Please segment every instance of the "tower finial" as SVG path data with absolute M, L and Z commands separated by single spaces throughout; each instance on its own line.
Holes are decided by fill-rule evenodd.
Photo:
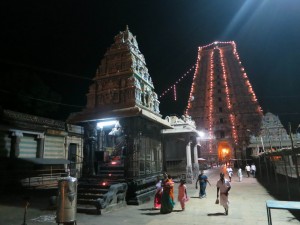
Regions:
M 126 31 L 129 31 L 129 28 L 127 24 L 126 27 Z

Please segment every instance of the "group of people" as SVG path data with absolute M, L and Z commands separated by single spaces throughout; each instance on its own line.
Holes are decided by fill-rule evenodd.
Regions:
M 160 213 L 165 214 L 170 213 L 172 212 L 175 205 L 174 198 L 174 182 L 171 177 L 171 176 L 164 173 L 163 181 L 158 178 L 160 177 L 157 178 L 156 189 L 156 193 L 154 199 L 154 208 L 156 209 L 160 209 Z M 184 179 L 181 179 L 178 188 L 178 200 L 180 203 L 182 210 L 185 210 L 185 204 L 189 199 L 187 194 L 187 190 Z
M 255 177 L 256 171 L 256 167 L 254 163 L 252 163 L 251 167 L 248 163 L 245 168 L 245 169 L 248 177 L 250 177 L 250 175 L 251 173 L 253 177 Z
M 158 178 L 156 186 L 156 192 L 154 200 L 154 206 L 156 209 L 160 209 L 160 213 L 164 214 L 172 212 L 175 204 L 174 199 L 174 183 L 171 177 L 164 173 L 164 177 L 162 181 Z M 220 177 L 216 184 L 217 190 L 217 198 L 216 202 L 225 208 L 225 215 L 228 215 L 229 205 L 228 195 L 231 188 L 231 179 L 233 175 L 233 171 L 231 167 L 227 167 L 227 171 L 229 179 L 228 181 L 225 177 L 225 173 L 223 172 L 220 173 Z M 197 179 L 195 188 L 198 189 L 198 182 L 200 187 L 199 194 L 199 198 L 206 198 L 206 190 L 207 184 L 211 185 L 207 177 L 202 170 Z M 187 188 L 185 184 L 185 180 L 181 179 L 178 188 L 178 200 L 180 203 L 182 210 L 185 210 L 185 204 L 189 199 L 187 193 Z M 251 165 L 251 167 L 247 164 L 245 169 L 247 173 L 248 177 L 250 177 L 250 173 L 255 177 L 256 168 L 254 164 Z M 237 174 L 239 178 L 239 181 L 242 181 L 243 174 L 242 173 L 242 169 L 239 167 Z
M 233 174 L 233 170 L 230 166 L 228 167 L 227 168 L 227 173 L 229 178 L 229 182 L 233 181 L 232 180 Z M 243 177 L 242 170 L 239 166 L 237 173 L 238 179 L 239 177 L 239 182 L 241 182 Z
M 220 179 L 218 180 L 216 185 L 217 189 L 217 203 L 218 203 L 224 207 L 225 211 L 225 215 L 228 215 L 229 202 L 228 197 L 229 190 L 231 189 L 231 185 L 229 180 L 225 179 L 225 175 L 222 171 L 222 173 L 220 173 Z M 211 186 L 207 176 L 205 175 L 203 171 L 201 171 L 196 182 L 196 189 L 198 188 L 198 184 L 199 182 L 200 189 L 199 194 L 199 198 L 203 198 L 206 197 L 206 191 L 207 183 Z M 229 175 L 230 180 L 233 173 L 232 169 L 230 168 L 232 170 L 229 170 L 230 176 Z
M 254 163 L 252 163 L 251 166 L 248 164 L 246 165 L 245 170 L 248 178 L 249 178 L 251 173 L 253 177 L 255 177 L 256 171 L 256 167 Z M 231 166 L 227 167 L 227 173 L 229 178 L 229 182 L 231 182 L 233 174 L 233 171 L 231 167 L 229 167 Z M 241 167 L 239 167 L 237 173 L 237 177 L 238 175 L 239 182 L 241 182 L 243 178 L 243 175 Z
M 216 187 L 217 185 L 217 203 L 218 203 L 224 207 L 225 211 L 225 215 L 228 215 L 229 202 L 228 199 L 228 193 L 231 188 L 231 185 L 229 180 L 225 179 L 225 175 L 224 173 L 220 173 L 220 178 L 217 182 Z M 203 198 L 206 197 L 206 189 L 207 183 L 211 186 L 207 176 L 201 171 L 196 182 L 196 190 L 198 187 L 198 181 L 199 183 L 200 189 L 199 194 L 199 198 Z M 230 176 L 229 175 L 230 180 L 233 173 L 233 170 L 230 168 L 229 172 Z

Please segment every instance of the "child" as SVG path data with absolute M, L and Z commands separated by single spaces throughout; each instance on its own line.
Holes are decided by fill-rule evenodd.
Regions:
M 163 188 L 162 187 L 162 183 L 158 175 L 157 180 L 156 187 L 156 191 L 154 199 L 154 208 L 156 209 L 160 209 L 161 207 L 161 201 Z
M 185 202 L 189 201 L 188 200 L 187 191 L 185 183 L 186 183 L 185 180 L 181 179 L 180 181 L 180 185 L 178 187 L 178 201 L 180 202 L 182 210 L 185 210 Z

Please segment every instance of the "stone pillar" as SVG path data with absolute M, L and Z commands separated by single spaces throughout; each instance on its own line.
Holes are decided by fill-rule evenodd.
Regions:
M 14 131 L 16 132 L 12 132 L 11 137 L 12 137 L 11 140 L 11 145 L 10 158 L 18 158 L 20 154 L 20 145 L 19 147 L 20 143 L 21 137 L 23 137 L 23 133 L 19 131 Z
M 191 166 L 192 165 L 191 156 L 191 142 L 188 142 L 187 146 L 186 144 L 186 152 L 187 166 Z
M 45 138 L 44 134 L 39 134 L 37 137 L 38 140 L 37 145 L 37 152 L 36 157 L 39 158 L 43 158 L 44 156 L 44 144 Z
M 198 157 L 199 159 L 198 154 L 197 145 L 198 147 L 197 143 L 194 147 L 194 163 L 197 164 L 198 164 Z
M 97 136 L 97 131 L 96 126 L 97 126 L 96 122 L 88 124 L 83 128 L 85 129 L 84 134 L 85 134 L 84 141 L 84 150 L 83 148 L 84 157 L 83 170 L 83 174 L 88 176 L 93 175 L 95 175 L 95 157 L 94 155 L 96 150 Z
M 186 174 L 186 183 L 192 183 L 193 173 L 192 168 L 191 151 L 191 143 L 190 140 L 186 146 L 186 157 L 187 161 Z
M 194 164 L 193 173 L 194 177 L 192 178 L 196 179 L 197 179 L 197 178 L 199 174 L 199 170 L 198 157 L 198 152 L 197 145 L 198 147 L 197 143 L 194 147 Z

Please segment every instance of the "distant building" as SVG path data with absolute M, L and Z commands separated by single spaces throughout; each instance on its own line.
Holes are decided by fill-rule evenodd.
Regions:
M 189 117 L 183 116 L 180 119 L 176 116 L 168 116 L 164 119 L 169 122 L 174 129 L 162 129 L 163 136 L 164 156 L 164 170 L 173 176 L 185 174 L 187 183 L 191 183 L 193 178 L 199 174 L 199 169 L 198 160 L 199 156 L 198 152 L 200 147 L 200 143 L 198 143 L 197 137 L 199 136 L 197 131 L 195 125 L 194 121 Z
M 202 141 L 201 156 L 211 161 L 227 161 L 232 158 L 242 159 L 245 158 L 245 151 L 249 141 L 249 130 L 254 133 L 258 133 L 260 127 L 262 112 L 246 73 L 242 65 L 238 55 L 235 42 L 215 42 L 199 48 L 197 65 L 190 93 L 190 97 L 186 111 L 186 114 L 191 116 L 196 124 L 197 130 L 201 130 L 207 135 Z
M 248 152 L 248 156 L 252 155 L 256 156 L 263 152 L 267 152 L 279 150 L 285 148 L 291 148 L 292 144 L 291 142 L 291 138 L 282 124 L 278 116 L 277 116 L 269 112 L 263 116 L 259 134 L 255 135 L 251 133 L 249 145 L 247 147 L 252 150 Z M 297 142 L 300 140 L 300 136 L 296 133 L 297 134 L 292 134 L 294 141 L 294 145 L 297 146 Z
M 83 143 L 82 139 L 83 135 L 83 129 L 79 126 L 70 125 L 64 122 L 8 110 L 2 110 L 0 115 L 0 167 L 1 187 L 11 184 L 42 188 L 56 187 L 58 177 L 66 174 L 68 170 L 74 176 L 80 177 L 81 173 L 83 153 L 82 151 Z
M 257 165 L 259 173 L 261 173 L 261 176 L 267 176 L 267 180 L 274 176 L 275 171 L 276 180 L 279 174 L 287 176 L 293 178 L 299 178 L 300 147 L 300 133 L 297 132 L 299 128 L 299 126 L 295 133 L 287 133 L 287 132 L 280 121 L 279 117 L 269 112 L 263 116 L 259 134 L 257 135 L 252 134 L 250 137 L 250 142 L 247 148 L 247 157 L 253 159 Z M 287 190 L 291 187 L 287 186 Z M 278 181 L 276 185 L 278 185 Z

